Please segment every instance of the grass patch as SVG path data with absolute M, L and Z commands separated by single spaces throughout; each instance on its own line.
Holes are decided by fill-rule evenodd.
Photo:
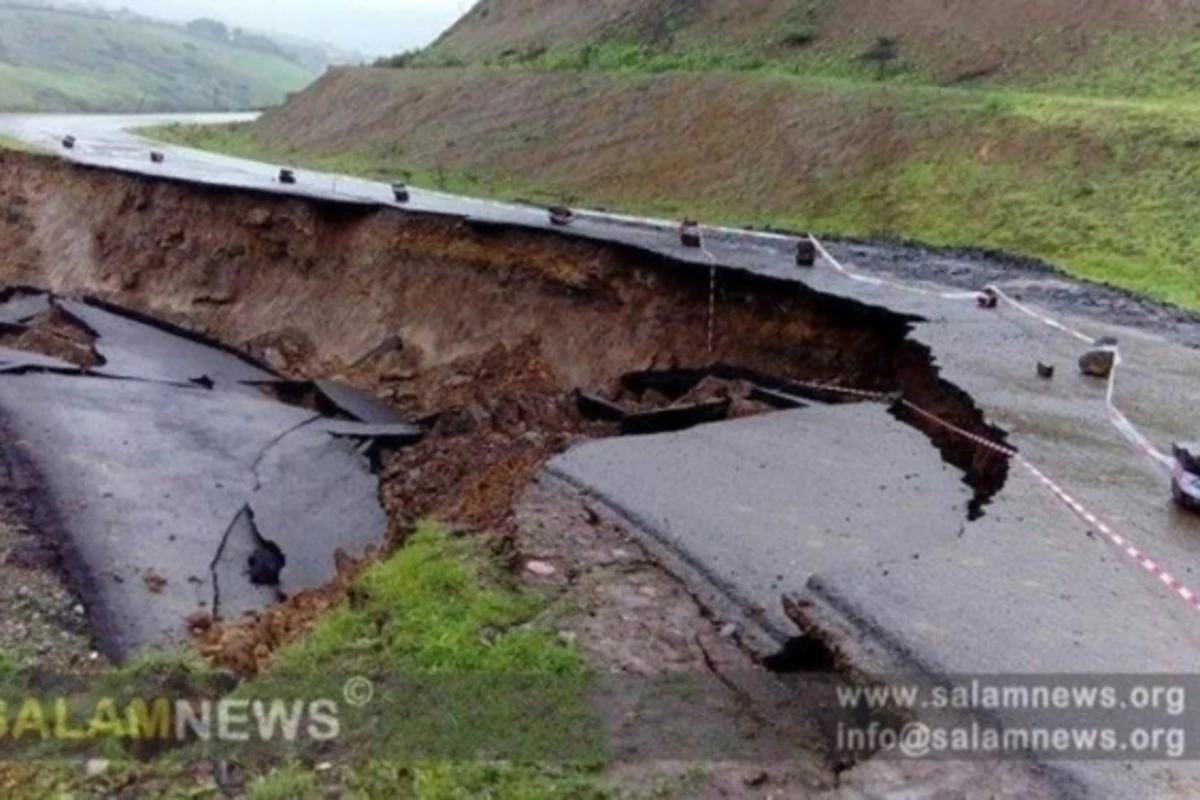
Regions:
M 495 565 L 474 540 L 452 538 L 437 524 L 421 524 L 402 548 L 361 574 L 348 602 L 325 613 L 308 636 L 280 650 L 270 670 L 238 686 L 230 697 L 241 700 L 282 697 L 341 698 L 346 676 L 371 676 L 377 699 L 358 711 L 343 703 L 336 752 L 318 743 L 240 743 L 230 751 L 199 742 L 137 764 L 115 739 L 103 753 L 110 761 L 103 773 L 86 778 L 80 762 L 31 754 L 20 763 L 0 763 L 0 788 L 14 788 L 7 796 L 101 795 L 132 786 L 158 797 L 217 797 L 218 789 L 211 777 L 196 775 L 186 765 L 203 756 L 232 758 L 248 774 L 246 796 L 253 799 L 344 797 L 456 798 L 489 796 L 511 798 L 603 798 L 611 793 L 595 774 L 601 760 L 497 757 L 507 743 L 524 738 L 543 748 L 559 746 L 561 713 L 579 698 L 587 677 L 578 653 L 552 631 L 532 623 L 546 601 L 515 586 L 515 579 Z M 99 678 L 88 690 L 97 697 L 123 692 L 155 697 L 156 692 L 221 697 L 227 676 L 211 668 L 190 650 L 147 653 Z M 534 693 L 510 693 L 506 688 L 518 679 Z M 5 666 L 6 686 L 18 675 L 12 664 Z M 521 708 L 520 698 L 534 702 Z
M 0 134 L 0 150 L 10 150 L 20 152 L 45 154 L 50 151 L 42 147 L 32 144 L 11 136 Z
M 544 606 L 544 600 L 512 587 L 512 578 L 497 568 L 472 541 L 451 538 L 437 525 L 422 523 L 398 552 L 361 575 L 350 602 L 328 612 L 309 635 L 280 651 L 271 671 L 245 688 L 252 694 L 280 679 L 302 695 L 324 696 L 331 676 L 369 675 L 382 699 L 345 730 L 338 747 L 375 754 L 326 775 L 300 763 L 289 763 L 268 772 L 251 788 L 250 798 L 307 797 L 310 789 L 324 790 L 332 781 L 362 797 L 389 796 L 435 798 L 489 796 L 523 798 L 605 796 L 593 773 L 597 762 L 550 764 L 511 758 L 482 760 L 465 754 L 491 751 L 526 736 L 536 747 L 553 744 L 564 733 L 555 717 L 576 699 L 586 677 L 580 656 L 552 631 L 529 623 Z M 411 754 L 445 749 L 460 753 L 461 758 L 379 757 L 387 753 Z M 513 680 L 536 687 L 534 694 L 508 693 Z M 521 708 L 521 699 L 552 702 L 554 709 Z
M 162 142 L 260 161 L 291 165 L 324 172 L 349 175 L 387 182 L 402 180 L 423 188 L 455 193 L 534 202 L 553 203 L 563 199 L 562 193 L 520 177 L 481 170 L 464 169 L 416 163 L 400 158 L 393 143 L 381 142 L 358 149 L 333 152 L 312 152 L 262 142 L 253 135 L 253 123 L 234 123 L 221 125 L 196 125 L 176 124 L 138 129 L 139 134 Z
M 780 44 L 790 51 L 781 55 L 750 46 L 734 46 L 703 40 L 681 40 L 668 47 L 656 46 L 633 40 L 611 39 L 583 45 L 515 51 L 481 60 L 480 66 L 499 68 L 517 68 L 539 71 L 569 71 L 638 74 L 685 73 L 747 73 L 765 76 L 802 76 L 885 83 L 918 84 L 927 80 L 919 68 L 897 53 L 895 59 L 882 66 L 862 57 L 863 52 L 842 48 L 809 48 L 817 36 L 816 28 L 806 23 L 797 23 L 785 27 L 780 33 Z M 386 66 L 439 68 L 463 66 L 463 61 L 432 48 L 417 54 L 404 54 L 397 63 L 381 63 Z
M 0 150 L 11 150 L 23 152 L 35 152 L 35 148 L 18 139 L 6 135 L 0 134 Z

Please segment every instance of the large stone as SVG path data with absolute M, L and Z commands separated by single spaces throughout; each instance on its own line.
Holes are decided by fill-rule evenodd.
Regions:
M 1193 473 L 1200 474 L 1200 442 L 1180 442 L 1173 445 L 1173 454 L 1176 459 L 1185 470 Z
M 1079 360 L 1079 365 L 1083 374 L 1095 377 L 1106 378 L 1110 375 L 1115 364 L 1117 340 L 1113 339 L 1098 339 L 1093 347 L 1084 353 Z

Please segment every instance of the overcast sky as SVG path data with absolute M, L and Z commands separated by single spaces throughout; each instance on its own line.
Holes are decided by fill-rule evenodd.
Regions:
M 232 26 L 259 29 L 324 41 L 371 55 L 389 54 L 427 44 L 470 7 L 475 0 L 90 0 L 82 0 L 83 4 L 92 4 L 113 8 L 126 8 L 153 17 L 184 21 L 201 16 L 212 17 Z

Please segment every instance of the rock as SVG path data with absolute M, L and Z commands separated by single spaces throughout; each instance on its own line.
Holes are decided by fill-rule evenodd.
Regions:
M 764 770 L 756 770 L 747 773 L 743 778 L 743 782 L 747 787 L 756 788 L 764 785 L 769 781 L 770 775 Z
M 187 617 L 186 621 L 189 632 L 195 635 L 201 634 L 212 628 L 213 619 L 211 613 L 207 611 L 198 611 Z
M 1173 444 L 1173 454 L 1176 459 L 1185 470 L 1193 473 L 1200 474 L 1200 443 L 1196 442 L 1181 442 Z
M 246 216 L 244 221 L 247 227 L 260 228 L 268 226 L 271 223 L 272 217 L 270 210 L 261 207 L 252 209 Z
M 275 347 L 267 347 L 264 351 L 263 358 L 274 371 L 281 372 L 287 371 L 288 366 L 288 360 L 281 350 Z
M 557 574 L 557 569 L 552 565 L 546 562 L 533 560 L 529 561 L 525 564 L 525 569 L 532 574 L 542 577 L 549 577 Z
M 738 634 L 738 626 L 733 623 L 728 623 L 721 628 L 720 632 L 720 636 L 725 639 L 732 639 Z
M 1115 364 L 1117 340 L 1108 338 L 1097 340 L 1094 347 L 1085 352 L 1079 359 L 1079 365 L 1082 373 L 1093 377 L 1106 378 L 1110 375 Z
M 149 591 L 156 594 L 162 593 L 168 583 L 167 579 L 155 571 L 151 570 L 143 575 L 143 582 Z
M 434 429 L 434 434 L 451 438 L 468 434 L 474 430 L 479 423 L 479 417 L 486 414 L 477 407 L 470 408 L 461 406 L 456 406 L 445 411 L 440 415 Z

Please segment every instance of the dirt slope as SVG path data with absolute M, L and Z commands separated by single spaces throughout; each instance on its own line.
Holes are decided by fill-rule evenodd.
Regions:
M 901 119 L 887 98 L 849 98 L 838 93 L 798 89 L 785 82 L 756 81 L 730 76 L 679 75 L 621 79 L 603 75 L 442 70 L 333 70 L 283 108 L 268 113 L 253 129 L 258 139 L 301 151 L 330 152 L 366 147 L 389 152 L 411 164 L 511 176 L 600 203 L 632 197 L 690 197 L 736 204 L 748 220 L 763 210 L 821 204 L 821 193 L 837 191 L 837 185 L 821 186 L 820 175 L 836 174 L 843 179 L 870 174 L 949 132 L 947 121 Z
M 750 47 L 759 52 L 782 54 L 809 47 L 827 51 L 863 50 L 881 36 L 897 39 L 904 57 L 927 67 L 932 74 L 946 78 L 981 70 L 1028 76 L 1043 75 L 1064 64 L 1102 57 L 1108 36 L 1157 38 L 1191 30 L 1200 19 L 1200 3 L 1190 0 L 1036 0 L 930 2 L 922 0 L 642 0 L 481 0 L 436 43 L 439 50 L 467 59 L 574 46 L 613 38 L 659 46 L 690 42 Z

